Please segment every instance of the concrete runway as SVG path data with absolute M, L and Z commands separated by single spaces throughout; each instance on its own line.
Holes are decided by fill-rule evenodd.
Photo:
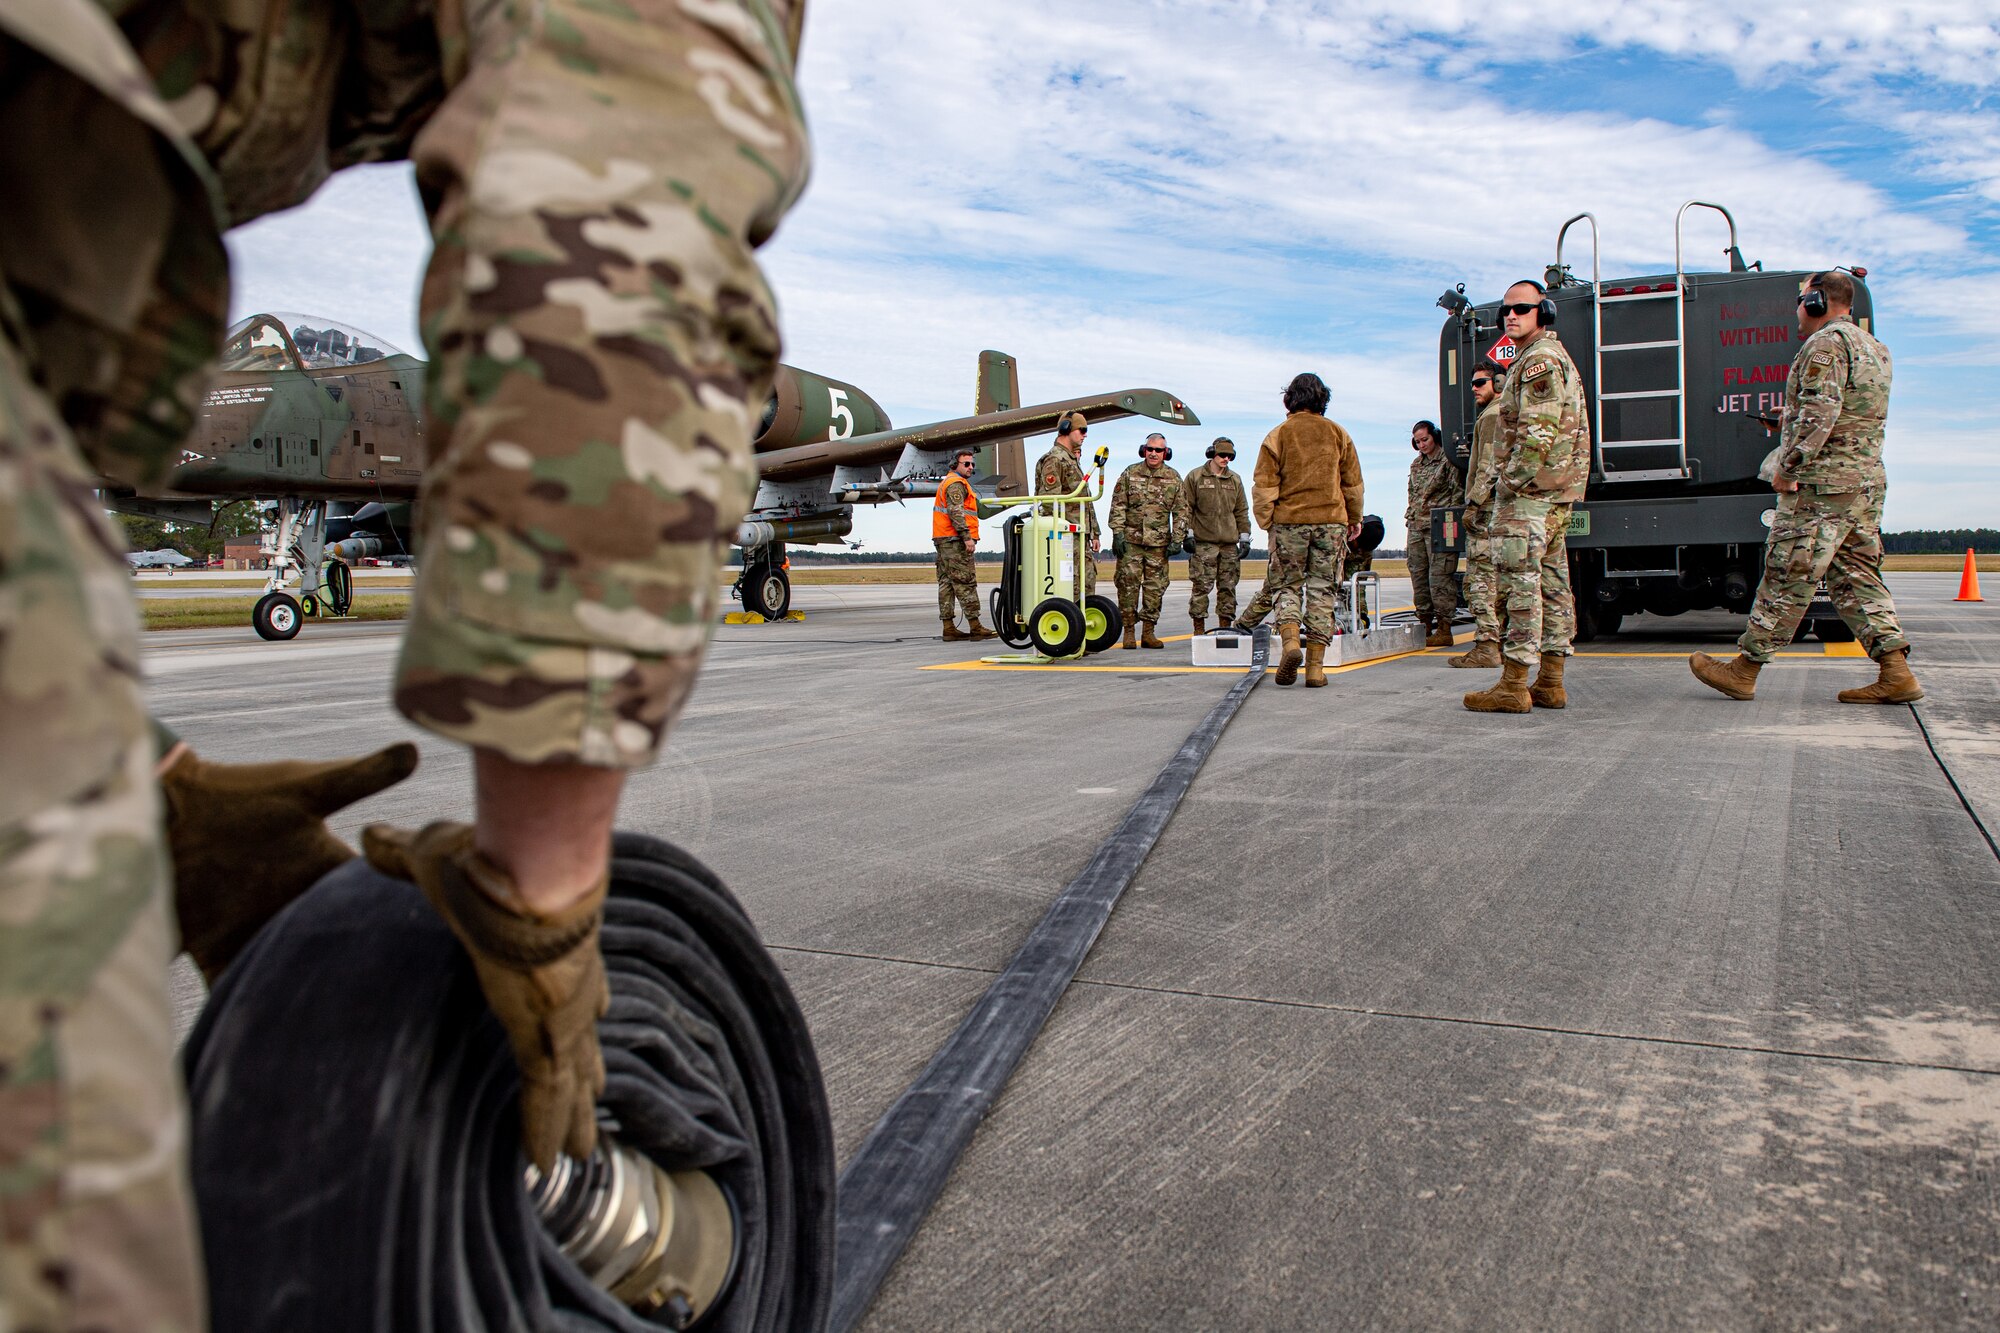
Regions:
M 1685 653 L 1725 647 L 1741 622 L 1715 614 L 1631 621 L 1617 639 L 1579 647 L 1567 711 L 1506 718 L 1464 713 L 1457 697 L 1497 673 L 1446 670 L 1442 651 L 1350 669 L 1321 691 L 1260 686 L 1240 711 L 875 1307 L 869 1329 L 1782 1328 L 1995 1328 L 2000 1313 L 2000 863 L 1933 757 L 1911 709 L 1843 707 L 1832 693 L 1873 677 L 1872 664 L 1802 642 L 1764 673 L 1756 702 L 1730 703 L 1691 679 Z M 661 763 L 633 779 L 621 823 L 677 840 L 708 861 L 743 899 L 792 978 L 821 1050 L 843 1157 L 852 1151 L 1232 678 L 1186 672 L 1187 644 L 1089 659 L 1100 671 L 920 669 L 974 659 L 973 645 L 940 643 L 929 587 L 798 588 L 805 623 L 720 628 L 708 670 Z M 408 736 L 425 752 L 415 778 L 338 819 L 339 830 L 465 814 L 466 757 L 400 722 L 385 702 L 397 625 L 312 625 L 293 643 L 262 644 L 248 629 L 148 635 L 154 707 L 207 756 L 234 760 L 352 753 Z M 2000 832 L 2000 610 L 1951 604 L 1955 575 L 1890 575 L 1929 698 L 1917 707 L 1975 810 Z M 1175 586 L 1162 634 L 1185 633 L 1186 585 Z

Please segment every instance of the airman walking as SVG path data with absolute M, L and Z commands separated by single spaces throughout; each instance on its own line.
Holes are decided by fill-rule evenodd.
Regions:
M 1319 376 L 1302 372 L 1282 393 L 1288 417 L 1263 440 L 1254 477 L 1252 508 L 1257 523 L 1268 531 L 1270 558 L 1264 585 L 1234 627 L 1247 632 L 1275 610 L 1284 651 L 1274 680 L 1283 687 L 1295 683 L 1303 662 L 1308 688 L 1325 685 L 1324 654 L 1333 634 L 1335 596 L 1348 544 L 1360 536 L 1364 497 L 1359 463 L 1351 435 L 1324 415 L 1331 395 Z
M 1504 606 L 1502 678 L 1493 687 L 1465 695 L 1465 708 L 1482 712 L 1527 713 L 1534 707 L 1560 709 L 1566 705 L 1564 670 L 1574 633 L 1574 609 L 1567 568 L 1566 536 L 1570 507 L 1583 497 L 1590 457 L 1588 420 L 1580 374 L 1553 328 L 1556 308 L 1541 284 L 1528 279 L 1509 287 L 1503 308 L 1505 331 L 1520 351 L 1500 391 L 1494 515 L 1491 528 L 1498 595 Z M 1531 687 L 1527 675 L 1539 656 L 1539 670 Z
M 1219 436 L 1208 449 L 1205 462 L 1185 475 L 1189 509 L 1189 531 L 1186 543 L 1192 588 L 1189 607 L 1194 634 L 1206 633 L 1211 591 L 1215 595 L 1217 624 L 1228 625 L 1236 618 L 1241 561 L 1247 549 L 1251 530 L 1247 495 L 1240 476 L 1230 469 L 1237 450 L 1229 438 Z
M 1118 557 L 1116 583 L 1124 629 L 1123 648 L 1164 648 L 1155 633 L 1168 580 L 1170 551 L 1189 530 L 1188 497 L 1182 477 L 1166 465 L 1170 451 L 1163 434 L 1148 434 L 1141 447 L 1141 459 L 1122 472 L 1113 490 L 1108 520 Z M 1140 629 L 1135 646 L 1134 619 Z
M 1480 363 L 1470 375 L 1470 384 L 1478 410 L 1468 462 L 1464 506 L 1460 520 L 1466 554 L 1464 585 L 1466 603 L 1474 618 L 1475 643 L 1468 652 L 1446 659 L 1453 668 L 1495 667 L 1501 665 L 1500 642 L 1501 635 L 1491 535 L 1501 419 L 1498 406 L 1499 384 L 1506 370 L 1489 361 Z
M 1909 647 L 1881 572 L 1883 549 L 1879 530 L 1887 482 L 1882 453 L 1892 374 L 1892 359 L 1886 347 L 1855 321 L 1852 312 L 1855 288 L 1848 274 L 1835 269 L 1809 277 L 1798 298 L 1798 325 L 1802 340 L 1787 379 L 1772 481 L 1779 496 L 1766 547 L 1765 565 L 1737 658 L 1724 663 L 1699 652 L 1690 657 L 1691 670 L 1707 685 L 1738 701 L 1752 699 L 1759 671 L 1779 647 L 1790 643 L 1823 577 L 1835 607 L 1879 668 L 1875 684 L 1839 692 L 1838 700 L 1853 703 L 1902 703 L 1922 699 L 1924 692 L 1907 665 Z

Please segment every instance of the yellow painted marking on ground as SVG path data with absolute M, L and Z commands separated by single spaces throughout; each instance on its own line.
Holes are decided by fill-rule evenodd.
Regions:
M 1858 641 L 1842 643 L 1836 642 L 1824 644 L 1824 656 L 1831 657 L 1864 658 L 1868 655 L 1864 647 Z
M 1245 669 L 1232 667 L 1116 666 L 1094 666 L 1059 664 L 989 663 L 975 659 L 970 661 L 930 665 L 918 668 L 927 671 L 989 671 L 1022 673 L 1039 672 L 1088 672 L 1134 674 L 1223 674 L 1242 675 Z

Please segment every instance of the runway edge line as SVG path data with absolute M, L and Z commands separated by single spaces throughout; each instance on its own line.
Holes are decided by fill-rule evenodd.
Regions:
M 1267 671 L 1270 645 L 1269 629 L 1257 628 L 1251 667 L 1210 710 L 1083 869 L 1058 895 L 1016 954 L 910 1087 L 878 1121 L 840 1176 L 837 1198 L 835 1290 L 829 1329 L 847 1333 L 859 1324 L 946 1183 L 974 1133 L 1039 1033 L 1230 720 Z

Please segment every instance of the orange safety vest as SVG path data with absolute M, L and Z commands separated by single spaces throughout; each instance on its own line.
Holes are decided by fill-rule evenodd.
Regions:
M 941 483 L 935 496 L 933 518 L 933 539 L 954 538 L 957 534 L 950 519 L 951 507 L 947 501 L 947 490 L 953 483 L 964 482 L 968 494 L 963 508 L 967 524 L 968 536 L 975 540 L 979 537 L 979 525 L 977 513 L 977 500 L 969 480 L 954 474 Z

